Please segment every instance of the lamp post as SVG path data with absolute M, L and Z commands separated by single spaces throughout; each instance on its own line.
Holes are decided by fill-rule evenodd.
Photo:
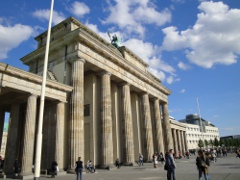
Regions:
M 43 77 L 42 82 L 41 93 L 41 97 L 39 113 L 38 130 L 37 138 L 36 143 L 35 161 L 34 172 L 34 180 L 38 180 L 40 178 L 41 160 L 42 141 L 42 135 L 43 117 L 44 109 L 45 95 L 46 79 L 48 62 L 49 48 L 50 38 L 51 30 L 52 18 L 53 10 L 54 0 L 51 0 L 51 8 L 50 12 L 49 19 L 48 29 L 46 46 L 44 64 Z

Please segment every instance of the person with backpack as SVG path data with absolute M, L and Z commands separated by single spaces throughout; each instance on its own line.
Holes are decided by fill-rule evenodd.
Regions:
M 198 153 L 198 157 L 196 159 L 196 163 L 199 173 L 199 180 L 202 180 L 202 174 L 204 173 L 205 180 L 209 180 L 209 176 L 208 172 L 209 170 L 210 162 L 208 158 L 202 150 L 199 150 Z
M 75 170 L 77 177 L 76 175 L 76 180 L 82 180 L 82 176 L 83 166 L 83 162 L 81 161 L 81 157 L 78 157 L 78 162 L 77 160 L 75 166 Z

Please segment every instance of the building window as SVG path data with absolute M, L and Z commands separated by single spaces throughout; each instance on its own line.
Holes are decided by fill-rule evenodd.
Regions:
M 84 104 L 84 116 L 90 116 L 90 104 L 86 104 L 85 106 Z

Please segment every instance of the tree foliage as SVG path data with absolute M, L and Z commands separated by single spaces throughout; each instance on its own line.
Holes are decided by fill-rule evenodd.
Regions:
M 200 149 L 204 146 L 204 144 L 203 140 L 199 139 L 198 146 Z

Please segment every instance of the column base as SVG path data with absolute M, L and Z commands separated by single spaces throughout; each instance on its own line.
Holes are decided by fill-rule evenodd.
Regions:
M 122 164 L 124 166 L 134 166 L 135 163 L 131 162 L 127 162 Z
M 33 179 L 34 177 L 34 175 L 33 174 L 23 175 L 18 174 L 20 175 L 13 174 L 9 174 L 11 175 L 6 175 L 6 178 L 19 179 L 23 179 L 24 180 L 29 179 Z
M 111 164 L 109 165 L 102 165 L 98 166 L 99 169 L 103 169 L 110 170 L 117 169 L 117 167 Z

